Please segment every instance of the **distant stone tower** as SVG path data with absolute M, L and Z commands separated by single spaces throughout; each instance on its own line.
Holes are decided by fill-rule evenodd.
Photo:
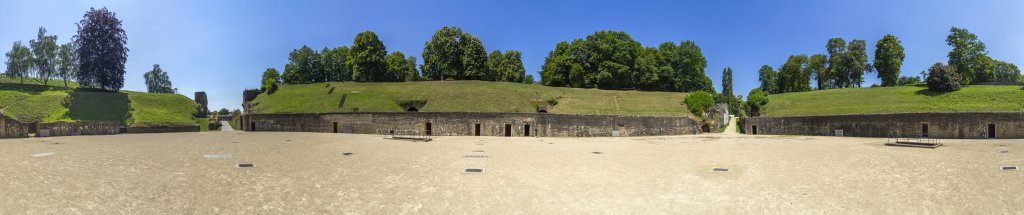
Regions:
M 197 112 L 196 117 L 208 117 L 209 111 L 208 105 L 208 101 L 206 93 L 202 91 L 198 91 L 200 92 L 196 92 L 194 98 L 196 102 L 199 106 Z

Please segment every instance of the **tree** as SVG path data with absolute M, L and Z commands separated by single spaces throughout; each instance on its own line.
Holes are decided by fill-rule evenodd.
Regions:
M 38 77 L 43 80 L 44 85 L 48 85 L 48 82 L 51 77 L 57 75 L 56 69 L 57 53 L 59 49 L 59 45 L 56 43 L 57 37 L 56 35 L 46 35 L 46 29 L 40 26 L 36 39 L 29 42 L 32 50 L 34 63 L 33 65 Z
M 262 75 L 261 84 L 261 90 L 270 94 L 274 93 L 277 89 L 280 82 L 281 84 L 281 80 L 279 72 L 274 68 L 267 68 Z
M 850 76 L 848 62 L 846 59 L 847 46 L 845 41 L 841 38 L 830 38 L 827 43 L 826 48 L 828 55 L 828 65 L 827 69 L 828 73 L 834 79 L 833 86 L 826 85 L 826 89 L 831 88 L 842 88 L 849 87 L 851 82 L 849 78 Z
M 984 43 L 977 38 L 977 36 L 962 28 L 952 27 L 946 40 L 947 44 L 954 48 L 948 54 L 948 64 L 954 67 L 961 77 L 961 84 L 970 84 L 975 78 L 975 71 L 973 69 L 978 66 L 971 66 L 979 57 L 987 55 L 986 47 Z
M 78 71 L 78 59 L 75 48 L 73 43 L 69 43 L 61 45 L 58 51 L 56 65 L 57 63 L 57 76 L 61 78 L 64 82 L 65 87 L 68 87 L 67 83 L 70 78 L 75 77 Z
M 846 56 L 846 65 L 849 71 L 844 73 L 849 75 L 849 79 L 852 86 L 861 87 L 863 80 L 863 74 L 872 72 L 871 64 L 868 61 L 866 46 L 866 41 L 862 40 L 851 40 L 847 49 Z
M 734 97 L 733 93 L 732 78 L 732 71 L 730 67 L 726 67 L 723 71 L 722 80 L 722 95 L 730 98 Z
M 525 75 L 525 69 L 522 63 L 521 51 L 513 50 L 508 50 L 503 54 L 499 51 L 495 49 L 488 57 L 487 63 L 493 77 L 484 80 L 496 81 L 515 82 L 517 83 L 522 82 Z
M 144 74 L 145 83 L 147 87 L 147 92 L 152 93 L 175 93 L 177 90 L 173 87 L 168 75 L 161 69 L 159 64 L 154 64 L 152 70 Z
M 28 47 L 21 43 L 21 41 L 15 41 L 10 51 L 6 53 L 7 61 L 6 60 L 7 67 L 5 73 L 8 76 L 14 78 L 20 78 L 20 81 L 23 85 L 24 81 L 25 76 L 26 77 L 33 66 L 32 54 Z
M 229 110 L 225 108 L 221 108 L 218 112 L 219 115 L 229 115 L 230 113 L 230 111 Z
M 502 80 L 506 72 L 505 56 L 502 52 L 498 50 L 493 50 L 488 56 L 487 65 L 489 73 L 483 80 L 492 81 L 497 81 Z
M 766 93 L 760 89 L 755 88 L 748 93 L 747 100 L 744 104 L 744 109 L 747 113 L 748 116 L 761 116 L 763 113 L 765 107 L 769 101 L 768 97 Z
M 922 80 L 918 77 L 914 76 L 902 76 L 897 79 L 895 87 L 896 86 L 906 86 L 920 84 Z
M 489 73 L 487 66 L 487 53 L 481 41 L 477 38 L 467 33 L 463 32 L 459 42 L 459 51 L 461 54 L 461 60 L 463 68 L 461 75 L 456 75 L 457 80 L 485 80 Z
M 407 81 L 409 78 L 410 69 L 415 70 L 414 66 L 410 68 L 410 65 L 406 59 L 406 56 L 401 52 L 397 51 L 392 53 L 386 57 L 387 68 L 387 73 L 383 75 L 380 81 L 394 82 Z
M 413 81 L 417 81 L 421 80 L 421 77 L 419 73 L 416 68 L 416 63 L 417 59 L 411 55 L 406 58 L 406 66 L 405 81 L 409 82 Z
M 294 49 L 289 55 L 289 62 L 285 67 L 283 78 L 284 83 L 293 84 L 302 84 L 323 82 L 326 81 L 325 73 L 318 70 L 323 68 L 320 62 L 321 58 L 319 53 L 318 53 L 306 45 L 298 49 Z
M 961 88 L 961 80 L 960 73 L 956 72 L 956 67 L 949 65 L 944 65 L 941 63 L 937 63 L 928 69 L 929 74 L 926 82 L 929 88 L 929 90 L 939 92 L 947 92 L 956 91 Z
M 763 65 L 759 70 L 759 80 L 760 84 L 759 88 L 764 92 L 777 93 L 777 88 L 778 84 L 777 77 L 777 73 L 771 66 L 767 65 Z
M 699 117 L 704 118 L 704 113 L 706 109 L 714 105 L 714 100 L 713 96 L 709 93 L 704 91 L 700 91 L 691 93 L 684 99 L 684 103 L 692 114 Z
M 91 8 L 77 25 L 78 29 L 77 34 L 73 39 L 77 51 L 79 71 L 77 77 L 79 84 L 86 86 L 95 86 L 105 89 L 120 90 L 124 84 L 125 64 L 129 50 L 126 45 L 126 35 L 121 26 L 121 21 L 116 18 L 116 14 L 104 8 L 98 10 Z
M 352 74 L 349 67 L 346 65 L 346 61 L 349 57 L 349 47 L 345 46 L 343 46 L 330 49 L 324 48 L 320 53 L 320 63 L 323 75 L 326 77 L 326 81 L 352 81 Z
M 827 66 L 827 57 L 822 54 L 813 54 L 808 60 L 808 64 L 807 68 L 810 72 L 811 76 L 815 78 L 817 83 L 817 89 L 827 89 L 832 88 L 834 80 L 834 76 L 828 71 Z
M 995 74 L 996 76 L 995 81 L 1005 83 L 1019 83 L 1022 81 L 1021 74 L 1021 70 L 1014 64 L 1001 61 L 996 61 L 995 66 Z
M 380 41 L 375 33 L 371 31 L 365 31 L 357 35 L 350 50 L 349 57 L 346 62 L 352 72 L 354 80 L 364 82 L 376 82 L 390 80 L 387 76 L 387 66 L 385 59 L 388 53 L 384 44 Z
M 670 42 L 662 43 L 659 47 L 659 51 L 664 57 L 665 63 L 671 70 L 669 77 L 674 80 L 671 88 L 665 90 L 687 92 L 704 91 L 714 93 L 714 89 L 710 79 L 705 72 L 707 62 L 700 49 L 693 41 L 688 40 L 680 42 L 678 46 Z
M 528 84 L 532 84 L 536 83 L 533 75 L 525 75 L 524 78 L 521 83 Z
M 806 68 L 808 59 L 806 55 L 791 55 L 787 60 L 787 62 L 780 68 L 778 81 L 779 83 L 779 87 L 778 91 L 782 93 L 791 92 L 801 92 L 810 90 L 810 70 Z
M 445 26 L 435 32 L 431 39 L 426 42 L 422 55 L 424 62 L 421 69 L 427 79 L 434 80 L 443 80 L 455 78 L 463 69 L 462 62 L 462 58 L 460 50 L 459 39 L 463 34 L 461 28 Z
M 892 35 L 887 34 L 876 43 L 875 57 L 874 62 L 874 68 L 878 73 L 878 77 L 882 81 L 881 85 L 886 87 L 891 86 L 897 86 L 900 73 L 900 68 L 905 58 L 904 48 L 903 48 L 899 39 Z

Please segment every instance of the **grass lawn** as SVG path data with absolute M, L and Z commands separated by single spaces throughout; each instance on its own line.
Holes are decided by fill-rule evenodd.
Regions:
M 926 112 L 1024 112 L 1024 90 L 1021 86 L 1013 85 L 970 85 L 963 88 L 959 91 L 943 93 L 929 91 L 925 86 L 884 87 L 868 88 L 856 88 L 821 90 L 816 91 L 770 95 L 766 111 L 766 116 L 804 116 L 858 114 Z
M 273 94 L 261 94 L 253 101 L 255 111 L 263 113 L 351 112 L 356 108 L 361 112 L 399 112 L 403 111 L 396 101 L 406 99 L 427 100 L 426 105 L 419 111 L 426 112 L 536 112 L 531 100 L 557 99 L 559 104 L 549 109 L 549 113 L 578 114 L 651 115 L 658 116 L 691 116 L 684 104 L 680 104 L 687 94 L 676 92 L 654 92 L 569 88 L 502 82 L 466 81 L 426 81 L 424 82 L 370 83 L 340 82 L 294 85 L 283 85 Z M 343 108 L 337 107 L 343 96 L 347 95 Z M 333 86 L 334 92 L 328 94 Z
M 28 85 L 5 83 L 0 83 L 0 107 L 5 115 L 23 122 L 85 121 L 117 121 L 129 126 L 159 126 L 196 125 L 191 113 L 196 110 L 197 104 L 186 96 L 175 94 L 156 94 L 126 91 L 116 92 L 110 92 L 86 89 L 75 89 L 59 86 Z

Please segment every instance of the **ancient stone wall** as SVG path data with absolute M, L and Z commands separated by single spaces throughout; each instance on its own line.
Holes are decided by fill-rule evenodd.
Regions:
M 700 133 L 698 120 L 688 117 L 621 116 L 601 115 L 576 115 L 529 113 L 445 113 L 423 112 L 418 113 L 398 112 L 388 113 L 342 113 L 286 114 L 249 114 L 239 117 L 240 125 L 244 131 L 288 131 L 373 134 L 383 131 L 418 131 L 440 136 L 544 136 L 567 137 L 632 136 L 673 135 L 695 134 Z
M 65 136 L 88 135 L 101 135 L 116 134 L 120 133 L 121 124 L 119 122 L 105 121 L 80 121 L 78 122 L 62 122 L 40 123 L 38 125 L 37 136 Z
M 923 137 L 950 139 L 955 138 L 963 139 L 994 138 L 1008 139 L 1013 138 L 1024 138 L 1024 113 L 973 112 L 975 113 L 908 113 L 861 115 L 812 116 L 798 117 L 756 117 L 743 119 L 741 124 L 743 133 L 748 134 L 800 135 L 835 136 L 840 129 L 843 136 L 868 137 L 888 137 L 897 135 L 903 137 Z
M 7 117 L 0 113 L 0 138 L 21 138 L 28 137 L 28 126 L 18 121 L 11 118 Z

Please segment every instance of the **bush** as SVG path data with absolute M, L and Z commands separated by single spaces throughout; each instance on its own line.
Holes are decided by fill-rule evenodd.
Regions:
M 704 113 L 706 109 L 714 105 L 715 100 L 713 96 L 707 92 L 701 91 L 697 91 L 689 95 L 684 99 L 684 103 L 693 114 L 699 117 L 704 118 Z
M 926 81 L 929 88 L 929 90 L 939 92 L 950 92 L 959 90 L 961 87 L 960 80 L 961 82 L 961 77 L 954 67 L 940 63 L 937 63 L 928 69 L 929 74 Z
M 767 94 L 759 89 L 755 88 L 748 93 L 748 97 L 746 102 L 744 102 L 743 106 L 748 116 L 761 116 L 764 108 L 769 101 Z
M 896 85 L 899 86 L 905 86 L 916 85 L 920 83 L 921 83 L 921 81 L 918 77 L 914 76 L 902 76 L 898 78 Z

